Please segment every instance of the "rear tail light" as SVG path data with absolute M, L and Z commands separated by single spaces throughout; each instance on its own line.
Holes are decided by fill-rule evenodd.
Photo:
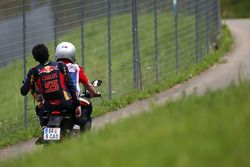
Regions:
M 52 111 L 52 113 L 50 114 L 55 115 L 61 115 L 61 112 L 59 111 Z

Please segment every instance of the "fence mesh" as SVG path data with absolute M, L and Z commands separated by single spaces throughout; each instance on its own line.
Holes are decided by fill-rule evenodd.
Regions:
M 0 2 L 0 71 L 1 81 L 0 89 L 1 97 L 0 120 L 0 140 L 9 137 L 14 138 L 20 131 L 33 129 L 39 125 L 34 110 L 35 105 L 30 95 L 24 98 L 20 95 L 19 90 L 23 79 L 30 67 L 36 65 L 30 53 L 33 46 L 38 43 L 45 43 L 49 48 L 52 61 L 56 44 L 64 41 L 72 42 L 77 47 L 77 62 L 83 66 L 86 73 L 90 80 L 99 79 L 104 81 L 103 87 L 99 89 L 105 99 L 111 99 L 127 95 L 136 90 L 141 90 L 153 84 L 167 80 L 171 77 L 186 70 L 192 65 L 200 62 L 210 51 L 220 32 L 220 11 L 219 0 L 104 0 L 34 0 L 13 0 Z

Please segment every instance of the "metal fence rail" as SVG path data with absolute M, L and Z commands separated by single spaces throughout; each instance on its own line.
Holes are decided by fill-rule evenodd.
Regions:
M 33 99 L 29 96 L 23 99 L 19 94 L 21 83 L 29 68 L 35 64 L 30 53 L 33 46 L 38 43 L 44 43 L 49 47 L 52 61 L 55 47 L 59 42 L 66 41 L 72 42 L 77 48 L 77 62 L 83 66 L 87 75 L 91 79 L 101 79 L 105 83 L 101 89 L 104 98 L 110 99 L 124 96 L 136 90 L 141 90 L 153 84 L 165 81 L 179 73 L 184 71 L 194 64 L 198 63 L 212 50 L 212 46 L 216 41 L 220 31 L 220 0 L 73 0 L 69 1 L 63 0 L 14 0 L 0 2 L 0 74 L 1 80 L 0 91 L 1 95 L 0 124 L 0 139 L 10 135 L 16 136 L 17 132 L 26 128 L 31 129 L 38 126 L 38 121 L 34 113 Z

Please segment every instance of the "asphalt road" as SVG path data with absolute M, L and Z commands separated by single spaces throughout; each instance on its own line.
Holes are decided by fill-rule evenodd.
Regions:
M 183 91 L 187 95 L 194 93 L 200 95 L 204 94 L 208 90 L 215 90 L 223 88 L 227 86 L 233 82 L 238 82 L 240 78 L 243 79 L 250 79 L 250 19 L 238 19 L 236 20 L 226 20 L 225 22 L 229 27 L 233 36 L 234 40 L 233 48 L 223 59 L 223 63 L 219 63 L 212 67 L 208 70 L 188 81 L 184 83 L 177 85 L 171 89 L 158 94 L 153 97 L 149 99 L 136 102 L 124 108 L 114 112 L 108 113 L 100 117 L 94 119 L 93 124 L 93 130 L 100 129 L 104 124 L 109 123 L 115 122 L 117 120 L 142 112 L 146 111 L 152 104 L 162 104 L 167 101 L 174 100 L 179 97 L 183 95 Z M 34 140 L 30 140 L 25 142 L 0 150 L 0 161 L 6 159 L 24 156 L 28 153 L 33 153 L 31 152 L 37 148 L 34 145 Z

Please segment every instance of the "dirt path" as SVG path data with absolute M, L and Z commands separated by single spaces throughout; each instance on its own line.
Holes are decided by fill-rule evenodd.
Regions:
M 231 52 L 225 56 L 225 63 L 216 65 L 202 74 L 182 84 L 180 84 L 171 89 L 158 94 L 153 97 L 149 99 L 136 102 L 124 108 L 114 112 L 108 113 L 100 117 L 94 119 L 93 124 L 93 129 L 98 129 L 106 123 L 114 122 L 122 118 L 142 112 L 149 108 L 153 104 L 162 104 L 169 100 L 173 100 L 181 96 L 185 91 L 185 94 L 189 95 L 195 92 L 197 94 L 203 94 L 207 90 L 214 90 L 228 86 L 231 82 L 235 81 L 235 82 L 239 81 L 239 76 L 246 79 L 250 79 L 250 19 L 244 19 L 240 20 L 227 20 L 226 22 L 230 29 L 234 38 L 234 44 L 233 48 Z M 34 140 L 30 140 L 25 142 L 0 150 L 0 161 L 6 159 L 10 158 L 14 158 L 24 154 L 32 152 L 35 148 L 34 144 Z

